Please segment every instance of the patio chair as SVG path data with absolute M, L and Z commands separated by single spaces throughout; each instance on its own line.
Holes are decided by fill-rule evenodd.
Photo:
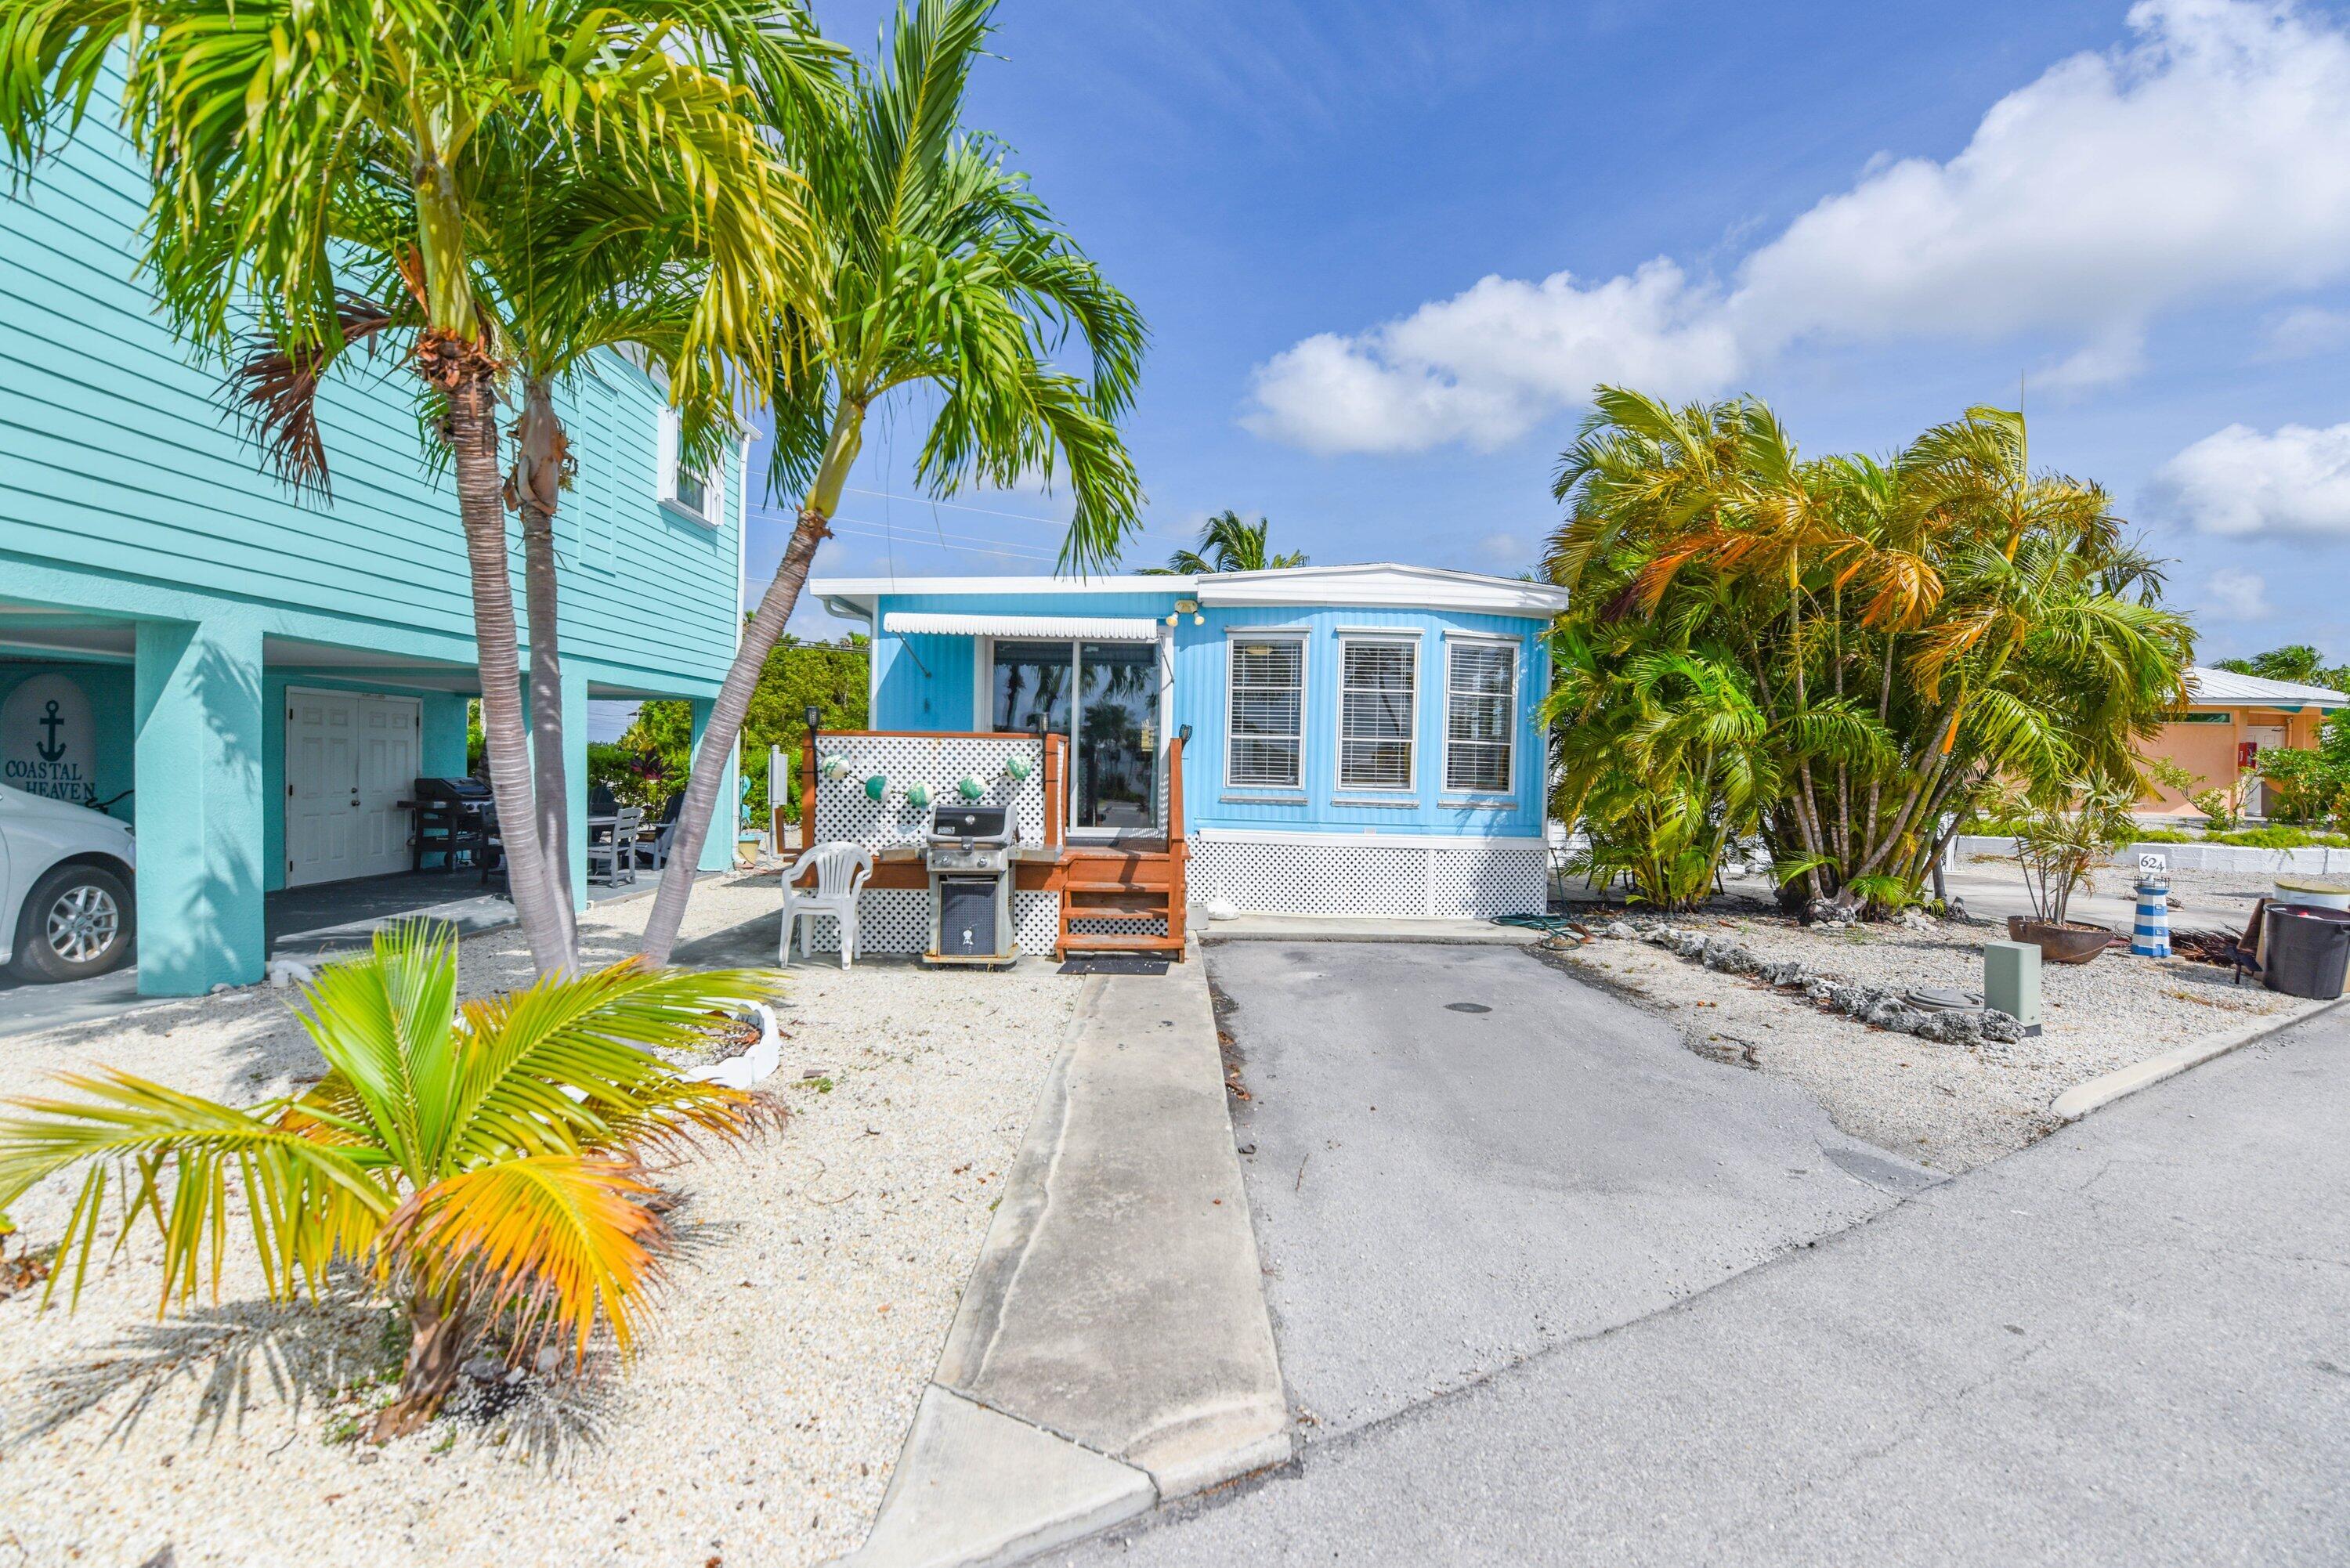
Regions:
M 849 970 L 859 943 L 858 897 L 875 865 L 871 853 L 859 845 L 845 842 L 822 844 L 802 854 L 783 877 L 784 898 L 777 962 L 787 966 L 795 923 L 829 914 L 839 922 L 841 967 Z M 802 890 L 795 885 L 813 867 L 816 878 L 813 890 Z M 806 958 L 810 950 L 808 927 L 799 926 L 801 954 Z
M 480 815 L 480 849 L 477 857 L 480 864 L 480 881 L 485 886 L 493 871 L 499 868 L 503 861 L 503 842 L 496 812 L 494 808 L 486 808 Z
M 618 809 L 612 826 L 591 828 L 587 852 L 588 880 L 614 887 L 637 881 L 637 847 L 643 815 L 641 807 L 630 806 Z
M 650 836 L 640 836 L 637 842 L 636 853 L 639 865 L 654 870 L 664 870 L 675 836 L 683 804 L 684 791 L 681 789 L 671 794 L 658 822 L 651 825 L 652 830 Z

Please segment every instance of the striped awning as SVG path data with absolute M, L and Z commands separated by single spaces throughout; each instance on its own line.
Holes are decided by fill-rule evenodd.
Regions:
M 1150 618 L 1130 618 L 993 614 L 963 614 L 889 611 L 882 617 L 884 631 L 903 635 L 941 635 L 1144 642 L 1156 640 L 1160 624 Z

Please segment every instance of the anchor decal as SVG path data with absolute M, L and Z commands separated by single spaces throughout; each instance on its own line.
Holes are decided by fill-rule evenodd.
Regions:
M 59 701 L 53 699 L 47 701 L 43 716 L 36 721 L 36 724 L 47 731 L 46 742 L 36 744 L 36 750 L 43 761 L 53 763 L 63 758 L 68 748 L 57 740 L 57 732 L 64 722 L 59 713 Z

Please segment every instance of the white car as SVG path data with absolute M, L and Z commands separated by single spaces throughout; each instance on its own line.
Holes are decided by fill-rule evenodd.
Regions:
M 134 839 L 129 826 L 97 810 L 0 785 L 0 961 L 23 979 L 39 981 L 75 980 L 107 972 L 130 961 L 135 948 Z

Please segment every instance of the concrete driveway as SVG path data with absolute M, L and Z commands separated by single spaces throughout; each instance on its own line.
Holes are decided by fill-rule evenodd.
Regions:
M 1209 971 L 1250 1098 L 1232 1106 L 1286 1380 L 1311 1443 L 1472 1383 L 1548 1346 L 1630 1321 L 1878 1211 L 1933 1179 L 1920 1168 L 1838 1133 L 1811 1097 L 1786 1082 L 1700 1056 L 1678 1030 L 1517 949 L 1388 943 L 1233 942 L 1208 948 Z
M 1092 1565 L 1327 1563 L 1438 1564 L 2338 1564 L 2350 1555 L 2350 1012 L 2335 1011 L 2142 1093 L 2012 1157 L 1939 1185 L 1875 1220 L 1616 1331 L 1561 1345 L 1335 1442 L 1308 1446 L 1295 1472 L 1055 1559 Z

